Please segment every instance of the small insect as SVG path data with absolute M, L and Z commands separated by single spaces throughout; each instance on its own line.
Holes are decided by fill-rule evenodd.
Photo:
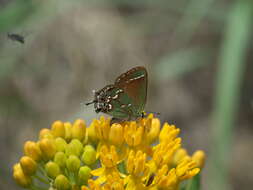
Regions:
M 155 177 L 155 174 L 153 172 L 149 177 L 146 183 L 146 186 L 150 186 L 152 183 Z
M 144 67 L 138 66 L 140 67 L 135 67 L 117 77 L 114 83 L 106 86 L 98 91 L 94 91 L 94 100 L 85 105 L 94 104 L 95 112 L 97 113 L 102 112 L 111 115 L 115 121 L 132 120 L 144 116 L 144 110 L 146 102 L 147 94 L 147 90 L 148 76 L 147 71 Z
M 19 34 L 11 33 L 7 33 L 7 37 L 12 40 L 15 41 L 19 42 L 23 44 L 24 44 L 25 40 L 24 36 L 22 36 Z

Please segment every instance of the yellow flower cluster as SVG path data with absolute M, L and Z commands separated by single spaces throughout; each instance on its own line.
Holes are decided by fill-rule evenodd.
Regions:
M 190 179 L 199 173 L 204 164 L 205 155 L 203 151 L 197 151 L 191 156 L 188 155 L 185 149 L 181 148 L 181 138 L 177 137 L 180 130 L 174 126 L 166 123 L 161 127 L 159 119 L 150 114 L 147 118 L 142 118 L 136 121 L 130 121 L 119 123 L 110 124 L 110 120 L 102 117 L 98 120 L 95 119 L 87 128 L 84 121 L 79 119 L 72 124 L 68 122 L 55 121 L 52 125 L 51 129 L 42 129 L 39 134 L 39 139 L 37 142 L 27 141 L 24 146 L 24 155 L 20 160 L 13 168 L 13 177 L 18 184 L 23 187 L 33 189 L 82 190 L 157 190 L 163 189 L 172 190 L 178 189 L 180 184 L 183 180 Z

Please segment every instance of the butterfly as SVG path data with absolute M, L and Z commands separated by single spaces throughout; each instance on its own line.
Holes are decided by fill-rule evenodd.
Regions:
M 25 43 L 25 39 L 24 36 L 23 36 L 19 34 L 12 33 L 8 33 L 7 36 L 8 38 L 14 41 L 15 41 L 19 42 L 23 44 Z
M 106 86 L 100 90 L 94 92 L 94 100 L 85 105 L 94 104 L 95 112 L 97 113 L 102 112 L 111 115 L 113 118 L 113 120 L 120 120 L 118 121 L 127 120 L 132 120 L 144 116 L 144 110 L 146 102 L 147 96 L 147 90 L 148 76 L 146 68 L 141 66 L 133 68 L 117 77 L 114 83 Z

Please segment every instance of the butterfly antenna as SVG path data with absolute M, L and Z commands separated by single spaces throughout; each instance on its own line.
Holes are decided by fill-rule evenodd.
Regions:
M 92 102 L 85 103 L 86 107 L 87 106 L 91 104 L 95 103 L 94 99 Z

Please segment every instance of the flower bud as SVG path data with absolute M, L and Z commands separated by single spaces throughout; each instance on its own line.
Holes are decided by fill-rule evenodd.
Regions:
M 31 141 L 27 141 L 24 146 L 24 151 L 25 155 L 31 157 L 33 160 L 38 161 L 40 160 L 42 155 L 40 154 L 42 154 L 40 149 L 38 145 L 39 144 L 35 144 L 37 143 Z
M 205 159 L 206 157 L 204 152 L 200 150 L 196 151 L 195 151 L 192 157 L 192 160 L 196 162 L 197 167 L 202 168 L 203 168 L 205 163 Z
M 72 131 L 71 133 L 72 129 L 72 124 L 70 122 L 66 122 L 64 123 L 65 133 L 65 139 L 68 143 L 71 139 L 72 137 L 72 133 L 71 135 Z
M 45 165 L 45 169 L 48 176 L 53 179 L 60 174 L 60 167 L 54 162 L 50 161 Z
M 179 133 L 180 131 L 180 129 L 175 127 L 174 125 L 169 125 L 168 123 L 164 123 L 164 124 L 161 131 L 160 130 L 159 138 L 160 142 L 168 142 L 175 138 Z
M 91 169 L 87 166 L 82 166 L 79 170 L 78 175 L 78 179 L 81 184 L 87 184 L 88 179 L 91 177 L 91 173 L 90 175 Z
M 18 171 L 16 170 L 22 169 L 20 163 L 17 163 L 13 165 L 13 172 Z
M 32 184 L 32 180 L 30 176 L 25 175 L 20 165 L 18 164 L 17 163 L 14 167 L 13 177 L 18 185 L 23 186 L 21 187 L 27 188 Z
M 181 148 L 179 149 L 175 152 L 175 153 L 173 157 L 173 163 L 174 165 L 178 165 L 178 163 L 179 163 L 184 159 L 187 157 L 189 157 L 186 150 L 187 149 Z
M 147 123 L 147 125 L 149 124 L 150 126 L 148 131 L 147 132 L 147 139 L 148 143 L 152 143 L 158 136 L 160 131 L 160 120 L 156 118 L 151 119 L 147 120 L 150 123 Z
M 77 172 L 79 170 L 80 166 L 80 164 L 81 164 L 79 159 L 78 157 L 74 155 L 70 155 L 66 162 L 67 169 L 72 172 Z
M 80 156 L 81 152 L 82 152 L 83 146 L 81 142 L 77 139 L 73 139 L 66 147 L 65 152 L 67 156 L 72 155 Z
M 42 139 L 39 143 L 40 148 L 44 158 L 49 159 L 53 158 L 55 153 L 56 153 L 56 146 L 54 140 L 50 139 Z
M 78 148 L 78 152 L 80 152 L 81 153 L 83 149 L 83 145 L 78 139 L 74 139 L 72 140 L 71 140 L 70 144 L 72 144 Z
M 83 120 L 79 119 L 75 121 L 72 127 L 72 138 L 75 138 L 80 140 L 81 141 L 85 138 L 86 128 L 85 122 Z
M 196 167 L 196 162 L 191 159 L 190 157 L 187 157 L 183 159 L 176 167 L 176 173 L 177 177 L 181 180 L 188 179 L 194 176 L 199 173 L 200 169 Z
M 52 130 L 50 130 L 46 128 L 42 129 L 41 129 L 39 133 L 39 138 L 40 140 L 44 138 L 53 139 L 54 137 L 51 131 Z
M 84 151 L 82 155 L 82 159 L 83 163 L 87 165 L 91 165 L 91 164 L 95 163 L 96 159 L 96 152 L 94 148 L 90 145 L 87 145 L 84 147 Z
M 121 124 L 114 123 L 111 127 L 110 129 L 109 136 L 109 140 L 112 144 L 120 146 L 124 141 L 123 134 L 123 128 Z
M 54 136 L 55 137 L 60 137 L 64 138 L 65 136 L 65 128 L 63 122 L 62 122 L 58 120 L 59 121 L 55 121 L 52 125 L 51 127 L 52 133 Z
M 20 160 L 20 164 L 24 173 L 25 174 L 30 176 L 34 174 L 36 171 L 37 167 L 37 163 L 31 158 L 27 156 L 23 156 Z
M 89 188 L 87 186 L 83 185 L 81 186 L 81 190 L 89 190 Z
M 84 140 L 83 138 L 82 144 L 85 145 L 89 143 L 89 140 L 88 133 L 86 133 L 85 136 Z
M 95 125 L 94 122 L 95 124 L 94 120 L 87 129 L 88 131 L 88 139 L 95 143 L 98 141 L 98 140 L 95 129 Z
M 66 141 L 62 138 L 61 137 L 57 137 L 55 140 L 55 143 L 57 151 L 59 151 L 64 152 L 67 145 Z
M 58 164 L 59 166 L 63 168 L 64 166 L 65 168 L 66 163 L 66 159 L 67 159 L 66 155 L 62 152 L 57 152 L 54 157 L 54 162 Z
M 55 188 L 58 190 L 67 190 L 71 189 L 71 185 L 68 179 L 68 178 L 63 175 L 58 175 L 55 180 L 54 183 Z

